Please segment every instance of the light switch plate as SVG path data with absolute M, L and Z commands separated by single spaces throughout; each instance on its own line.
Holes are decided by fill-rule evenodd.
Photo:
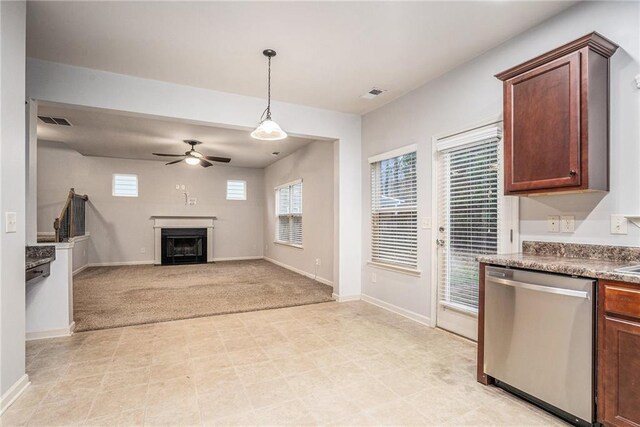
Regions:
M 17 216 L 16 212 L 6 212 L 5 215 L 5 232 L 8 233 L 16 233 L 17 231 Z
M 371 277 L 371 281 L 372 283 L 376 283 L 377 281 L 377 276 L 375 272 L 372 272 Z
M 619 234 L 624 235 L 628 234 L 628 220 L 625 215 L 614 215 L 616 214 L 610 216 L 610 234 Z
M 431 229 L 431 217 L 423 217 L 422 220 L 422 228 L 425 229 Z
M 556 233 L 560 231 L 560 217 L 556 215 L 550 215 L 548 216 L 547 217 L 547 231 Z
M 571 215 L 566 215 L 568 216 L 561 216 L 560 222 L 560 226 L 561 232 L 566 233 L 571 233 L 575 231 L 575 216 Z

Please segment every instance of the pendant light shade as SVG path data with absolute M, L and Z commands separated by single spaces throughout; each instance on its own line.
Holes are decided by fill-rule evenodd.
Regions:
M 251 137 L 261 140 L 273 141 L 280 140 L 287 138 L 287 133 L 283 131 L 279 125 L 271 119 L 266 119 L 261 122 L 259 126 L 251 133 Z
M 267 107 L 263 113 L 259 126 L 251 133 L 251 137 L 260 140 L 272 141 L 281 140 L 287 138 L 287 133 L 281 129 L 281 127 L 271 118 L 270 101 L 270 91 L 271 69 L 271 58 L 276 56 L 276 52 L 271 49 L 263 50 L 263 54 L 268 58 L 268 103 Z

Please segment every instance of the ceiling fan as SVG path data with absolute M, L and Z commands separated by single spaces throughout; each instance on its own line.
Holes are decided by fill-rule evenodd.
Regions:
M 165 157 L 183 157 L 177 160 L 166 163 L 166 165 L 175 164 L 184 161 L 190 165 L 197 165 L 199 164 L 204 167 L 209 167 L 213 164 L 209 161 L 225 163 L 229 163 L 231 159 L 230 158 L 213 156 L 206 156 L 195 150 L 194 146 L 201 144 L 201 141 L 193 140 L 184 140 L 183 142 L 191 146 L 190 150 L 184 153 L 184 155 L 180 154 L 151 153 L 154 155 Z

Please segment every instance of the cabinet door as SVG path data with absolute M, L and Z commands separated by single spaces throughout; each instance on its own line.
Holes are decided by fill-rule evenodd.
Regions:
M 575 52 L 517 76 L 504 82 L 505 162 L 505 193 L 573 186 L 581 186 L 580 155 L 580 66 L 581 52 Z
M 605 404 L 603 420 L 606 425 L 625 426 L 640 426 L 640 323 L 606 316 L 605 321 L 605 339 L 603 353 L 599 356 L 604 358 L 604 378 L 600 378 L 604 383 Z

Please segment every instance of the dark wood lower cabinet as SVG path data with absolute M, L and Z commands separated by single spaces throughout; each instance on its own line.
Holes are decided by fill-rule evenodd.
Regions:
M 640 304 L 640 286 L 618 282 L 600 281 L 599 286 L 598 347 L 598 420 L 608 426 L 640 427 L 640 317 L 636 317 Z

